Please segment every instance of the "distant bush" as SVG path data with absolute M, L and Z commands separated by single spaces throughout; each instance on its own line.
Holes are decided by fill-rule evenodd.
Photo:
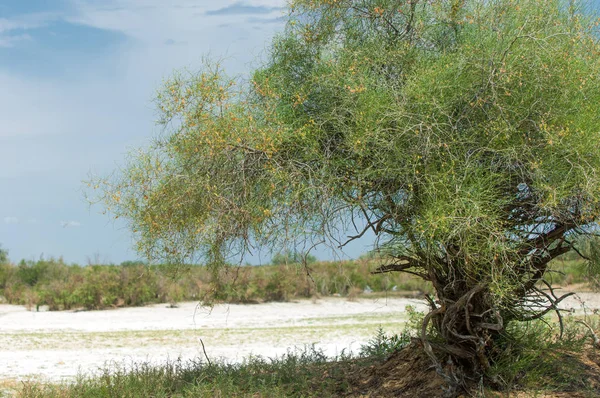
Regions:
M 371 275 L 371 270 L 376 266 L 372 261 L 364 260 L 337 262 L 318 262 L 312 258 L 306 258 L 310 265 L 310 271 L 295 263 L 297 255 L 288 253 L 283 255 L 286 259 L 277 265 L 229 267 L 221 271 L 220 277 L 215 283 L 209 270 L 200 266 L 183 267 L 176 274 L 160 266 L 150 266 L 138 261 L 128 261 L 118 265 L 96 265 L 82 266 L 65 264 L 62 259 L 41 259 L 37 261 L 21 261 L 18 265 L 0 264 L 0 294 L 7 303 L 24 305 L 33 308 L 45 305 L 51 310 L 67 310 L 80 308 L 93 310 L 126 306 L 139 306 L 151 303 L 175 303 L 179 301 L 194 300 L 240 303 L 271 301 L 282 301 L 319 296 L 338 295 L 353 298 L 369 286 L 374 293 L 412 291 L 431 292 L 431 285 L 405 274 Z
M 268 301 L 283 301 L 320 296 L 337 295 L 353 299 L 368 287 L 372 290 L 372 294 L 432 294 L 431 285 L 407 274 L 370 274 L 380 261 L 368 259 L 332 262 L 311 262 L 309 269 L 289 261 L 277 265 L 229 267 L 220 271 L 219 283 L 214 282 L 210 271 L 201 266 L 182 267 L 176 274 L 160 266 L 151 266 L 139 261 L 128 261 L 118 265 L 98 265 L 82 266 L 65 264 L 62 259 L 41 259 L 37 261 L 22 261 L 18 264 L 0 263 L 0 295 L 6 303 L 25 305 L 33 308 L 46 304 L 50 310 L 91 309 L 101 309 L 125 306 L 138 306 L 154 303 L 175 303 L 180 301 L 199 300 L 210 302 L 249 303 Z M 593 283 L 586 263 L 582 260 L 559 258 L 553 262 L 552 282 L 561 284 L 582 283 Z M 296 258 L 292 254 L 287 260 Z
M 2 248 L 0 244 L 0 264 L 4 264 L 8 262 L 8 251 L 3 249 Z
M 313 255 L 307 254 L 305 255 L 297 251 L 287 251 L 277 253 L 272 257 L 271 264 L 274 265 L 302 264 L 312 264 L 316 262 L 317 258 Z

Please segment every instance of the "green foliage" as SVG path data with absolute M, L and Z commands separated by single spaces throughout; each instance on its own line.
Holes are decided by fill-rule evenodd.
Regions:
M 576 284 L 583 284 L 589 287 L 594 287 L 593 280 L 589 278 L 587 269 L 588 267 L 586 261 L 582 259 L 566 260 L 568 259 L 559 258 L 551 263 L 551 266 L 549 272 L 546 277 L 547 281 L 553 284 L 565 286 Z
M 410 342 L 411 338 L 409 333 L 405 332 L 399 335 L 395 334 L 390 335 L 386 334 L 380 326 L 377 331 L 375 336 L 360 348 L 360 356 L 383 358 L 407 346 Z
M 145 266 L 127 266 L 97 265 L 85 267 L 65 264 L 62 260 L 49 259 L 32 262 L 23 261 L 17 266 L 8 266 L 3 269 L 3 283 L 0 287 L 0 292 L 9 303 L 33 306 L 48 305 L 50 310 L 66 310 L 74 308 L 99 309 L 121 306 L 136 306 L 154 302 L 163 302 L 167 300 L 167 288 L 159 286 L 160 281 L 167 280 L 167 277 Z M 190 296 L 198 292 L 188 289 Z
M 595 236 L 581 236 L 574 239 L 573 243 L 577 250 L 565 254 L 552 263 L 550 268 L 553 272 L 547 279 L 553 283 L 568 284 L 585 284 L 593 289 L 600 290 L 600 239 Z
M 600 289 L 600 238 L 595 236 L 589 237 L 581 238 L 576 242 L 580 253 L 579 256 L 581 261 L 581 256 L 584 256 L 586 261 L 580 266 L 581 272 L 586 278 L 590 285 L 597 290 Z
M 134 261 L 129 260 L 121 263 L 120 265 L 124 267 L 131 266 L 141 266 L 146 265 L 148 264 L 144 261 L 140 260 L 132 260 Z
M 359 356 L 372 357 L 383 359 L 397 351 L 409 345 L 414 337 L 417 336 L 421 327 L 425 314 L 416 310 L 413 306 L 409 305 L 404 309 L 408 315 L 408 319 L 404 326 L 403 331 L 399 334 L 387 334 L 381 327 L 377 330 L 376 335 L 360 348 Z
M 408 315 L 408 320 L 406 324 L 405 331 L 407 333 L 419 331 L 422 324 L 423 319 L 425 316 L 424 312 L 417 311 L 414 306 L 408 305 L 405 309 Z
M 292 251 L 288 250 L 286 251 L 277 253 L 273 256 L 271 260 L 271 264 L 276 265 L 301 264 L 305 264 L 307 265 L 315 263 L 318 259 L 313 255 L 308 254 L 304 255 L 297 251 Z
M 43 260 L 34 263 L 30 263 L 23 261 L 20 262 L 17 268 L 17 275 L 18 279 L 24 283 L 29 286 L 34 286 L 41 278 L 45 274 L 48 269 L 48 262 Z
M 8 262 L 8 251 L 4 249 L 3 250 L 0 244 L 0 265 L 2 265 Z
M 11 271 L 11 267 L 9 263 L 8 256 L 8 251 L 3 249 L 0 246 L 0 289 L 4 289 L 6 285 L 7 280 Z

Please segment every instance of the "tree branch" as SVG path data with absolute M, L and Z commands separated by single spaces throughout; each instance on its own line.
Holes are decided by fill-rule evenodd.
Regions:
M 419 261 L 413 258 L 406 256 L 397 257 L 397 262 L 386 264 L 380 266 L 375 270 L 370 273 L 373 274 L 381 274 L 391 272 L 402 272 L 411 274 L 417 276 L 426 280 L 428 280 L 428 275 L 424 273 L 419 272 L 410 270 L 411 268 L 415 268 L 421 265 Z

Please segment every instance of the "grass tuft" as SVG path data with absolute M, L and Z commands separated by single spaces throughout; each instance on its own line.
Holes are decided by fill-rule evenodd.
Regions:
M 515 389 L 538 390 L 546 392 L 588 392 L 592 394 L 597 393 L 597 386 L 590 385 L 590 379 L 597 377 L 598 370 L 596 366 L 589 366 L 587 355 L 590 351 L 588 343 L 588 334 L 577 321 L 577 316 L 567 316 L 563 337 L 558 338 L 558 325 L 549 319 L 545 319 L 524 323 L 512 322 L 498 343 L 499 350 L 494 357 L 493 365 L 488 374 L 489 378 L 495 382 L 497 388 L 506 391 L 510 391 Z
M 106 398 L 119 397 L 246 397 L 306 397 L 311 396 L 334 397 L 349 391 L 348 370 L 361 364 L 370 364 L 370 360 L 353 358 L 344 354 L 332 360 L 326 357 L 323 352 L 313 347 L 308 347 L 301 351 L 290 352 L 278 358 L 270 359 L 259 357 L 252 357 L 240 364 L 230 364 L 223 362 L 210 364 L 200 361 L 185 361 L 178 360 L 159 366 L 143 363 L 128 365 L 114 365 L 107 367 L 94 376 L 80 376 L 74 383 L 57 385 L 28 382 L 18 394 L 21 398 L 72 397 Z

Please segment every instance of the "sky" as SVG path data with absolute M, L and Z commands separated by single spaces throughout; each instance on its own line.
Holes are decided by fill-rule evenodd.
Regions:
M 51 0 L 0 0 L 0 243 L 13 261 L 63 256 L 66 262 L 86 263 L 91 260 L 117 263 L 139 257 L 132 249 L 131 235 L 124 225 L 113 221 L 101 214 L 101 208 L 88 205 L 84 197 L 84 180 L 91 174 L 105 175 L 116 169 L 130 150 L 147 144 L 159 131 L 154 123 L 156 116 L 152 100 L 161 82 L 178 69 L 198 70 L 205 55 L 222 59 L 227 72 L 233 75 L 246 73 L 257 63 L 274 34 L 283 29 L 285 0 Z
M 122 164 L 128 152 L 149 142 L 160 131 L 154 122 L 156 115 L 152 100 L 161 83 L 176 70 L 198 70 L 204 56 L 223 59 L 226 70 L 233 75 L 248 73 L 264 54 L 273 35 L 284 28 L 284 0 L 0 0 L 0 243 L 14 261 L 62 256 L 69 263 L 111 262 L 118 263 L 140 257 L 133 250 L 132 236 L 124 225 L 101 214 L 101 208 L 88 205 L 84 197 L 84 181 L 91 174 L 105 176 Z M 348 257 L 356 257 L 369 246 L 354 245 L 347 250 Z M 600 0 L 594 0 L 595 7 L 599 8 Z

